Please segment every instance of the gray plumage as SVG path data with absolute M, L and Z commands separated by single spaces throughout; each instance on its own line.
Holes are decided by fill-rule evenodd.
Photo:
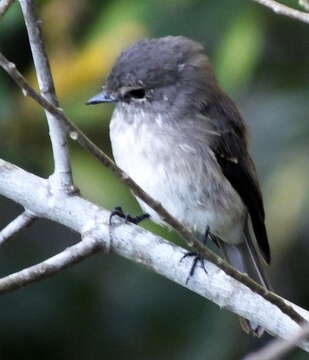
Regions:
M 246 272 L 264 286 L 268 287 L 259 256 L 248 230 L 248 221 L 251 221 L 259 248 L 266 262 L 270 263 L 270 253 L 264 221 L 264 209 L 254 166 L 247 149 L 247 130 L 238 110 L 230 98 L 219 88 L 202 45 L 184 37 L 170 37 L 141 40 L 122 52 L 108 77 L 102 93 L 89 100 L 89 104 L 110 101 L 117 103 L 109 126 L 114 158 L 117 164 L 137 183 L 148 193 L 165 207 L 171 214 L 201 237 L 208 225 L 212 235 L 216 237 L 226 259 L 240 271 Z M 154 221 L 161 222 L 160 217 L 141 200 L 137 199 L 144 211 L 150 214 Z M 254 324 L 243 321 L 247 331 L 260 336 L 263 330 Z

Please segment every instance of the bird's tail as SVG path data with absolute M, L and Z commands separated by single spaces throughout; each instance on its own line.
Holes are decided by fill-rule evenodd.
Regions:
M 220 246 L 227 261 L 234 267 L 239 271 L 245 273 L 249 276 L 254 280 L 259 283 L 267 289 L 271 291 L 271 286 L 267 277 L 265 273 L 261 259 L 255 247 L 249 232 L 248 223 L 244 230 L 244 241 L 240 244 L 236 245 L 232 245 L 227 243 L 220 240 L 219 241 Z M 254 336 L 259 337 L 263 334 L 264 330 L 262 327 L 244 318 L 240 318 L 240 322 L 242 327 L 245 332 L 249 334 Z

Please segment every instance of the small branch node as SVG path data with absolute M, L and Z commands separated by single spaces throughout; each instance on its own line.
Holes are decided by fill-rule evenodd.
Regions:
M 16 69 L 16 65 L 12 62 L 9 62 L 8 65 L 9 69 L 13 70 Z
M 79 134 L 75 131 L 71 131 L 69 134 L 71 139 L 75 141 L 78 140 L 79 136 Z
M 109 236 L 107 238 L 110 240 L 106 241 L 106 238 L 103 242 L 102 239 L 102 231 L 104 231 L 105 233 L 106 227 L 106 223 L 105 223 L 100 219 L 98 218 L 94 220 L 90 219 L 83 227 L 81 232 L 81 236 L 83 240 L 86 239 L 92 239 L 91 241 L 99 248 L 104 250 L 104 253 L 110 253 L 111 247 L 111 240 Z
M 124 172 L 122 172 L 121 177 L 124 181 L 125 180 L 129 179 L 129 176 Z

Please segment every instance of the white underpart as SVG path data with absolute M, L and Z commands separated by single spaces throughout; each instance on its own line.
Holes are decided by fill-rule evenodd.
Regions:
M 151 119 L 147 119 L 145 112 L 139 111 L 137 115 L 127 112 L 123 112 L 116 108 L 114 112 L 110 126 L 110 133 L 114 158 L 117 164 L 138 184 L 155 199 L 161 203 L 169 212 L 181 222 L 197 233 L 203 235 L 208 225 L 212 232 L 228 243 L 240 243 L 243 239 L 242 235 L 245 216 L 245 209 L 239 196 L 225 179 L 224 194 L 220 193 L 214 188 L 216 181 L 222 181 L 222 174 L 212 167 L 208 171 L 208 175 L 205 175 L 205 159 L 201 158 L 194 147 L 188 144 L 172 140 L 172 145 L 168 143 L 169 139 L 164 130 L 163 136 L 153 133 L 154 122 L 159 130 L 167 126 L 166 121 L 162 116 L 155 116 Z M 147 205 L 141 200 L 137 199 L 145 212 L 149 213 L 154 221 L 162 223 L 158 215 Z M 130 114 L 130 119 L 125 119 L 125 114 Z

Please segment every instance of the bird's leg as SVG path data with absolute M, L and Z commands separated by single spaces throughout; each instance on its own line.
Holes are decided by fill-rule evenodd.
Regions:
M 138 216 L 134 217 L 128 214 L 125 214 L 122 208 L 120 207 L 115 207 L 111 212 L 109 219 L 109 229 L 110 239 L 111 243 L 113 241 L 112 230 L 113 225 L 112 220 L 115 216 L 117 216 L 123 219 L 124 219 L 124 223 L 126 223 L 130 222 L 134 224 L 137 224 L 146 219 L 150 217 L 150 215 L 146 213 L 142 214 Z
M 150 215 L 146 213 L 140 215 L 135 217 L 125 213 L 121 207 L 115 207 L 112 211 L 110 216 L 109 219 L 109 225 L 112 226 L 112 220 L 114 216 L 117 216 L 123 218 L 125 222 L 130 222 L 134 224 L 138 224 L 142 221 L 150 217 Z
M 210 236 L 210 229 L 209 225 L 207 225 L 204 236 L 203 241 L 202 241 L 205 246 L 207 246 L 207 243 Z
M 200 262 L 203 269 L 206 274 L 207 274 L 207 271 L 204 262 L 204 258 L 197 252 L 188 252 L 181 258 L 180 263 L 184 258 L 189 257 L 193 257 L 193 263 L 189 272 L 189 274 L 186 280 L 186 285 L 190 279 L 194 274 L 198 262 Z M 202 243 L 206 246 L 209 238 L 211 234 L 210 233 L 210 228 L 211 227 L 207 226 L 203 239 Z

